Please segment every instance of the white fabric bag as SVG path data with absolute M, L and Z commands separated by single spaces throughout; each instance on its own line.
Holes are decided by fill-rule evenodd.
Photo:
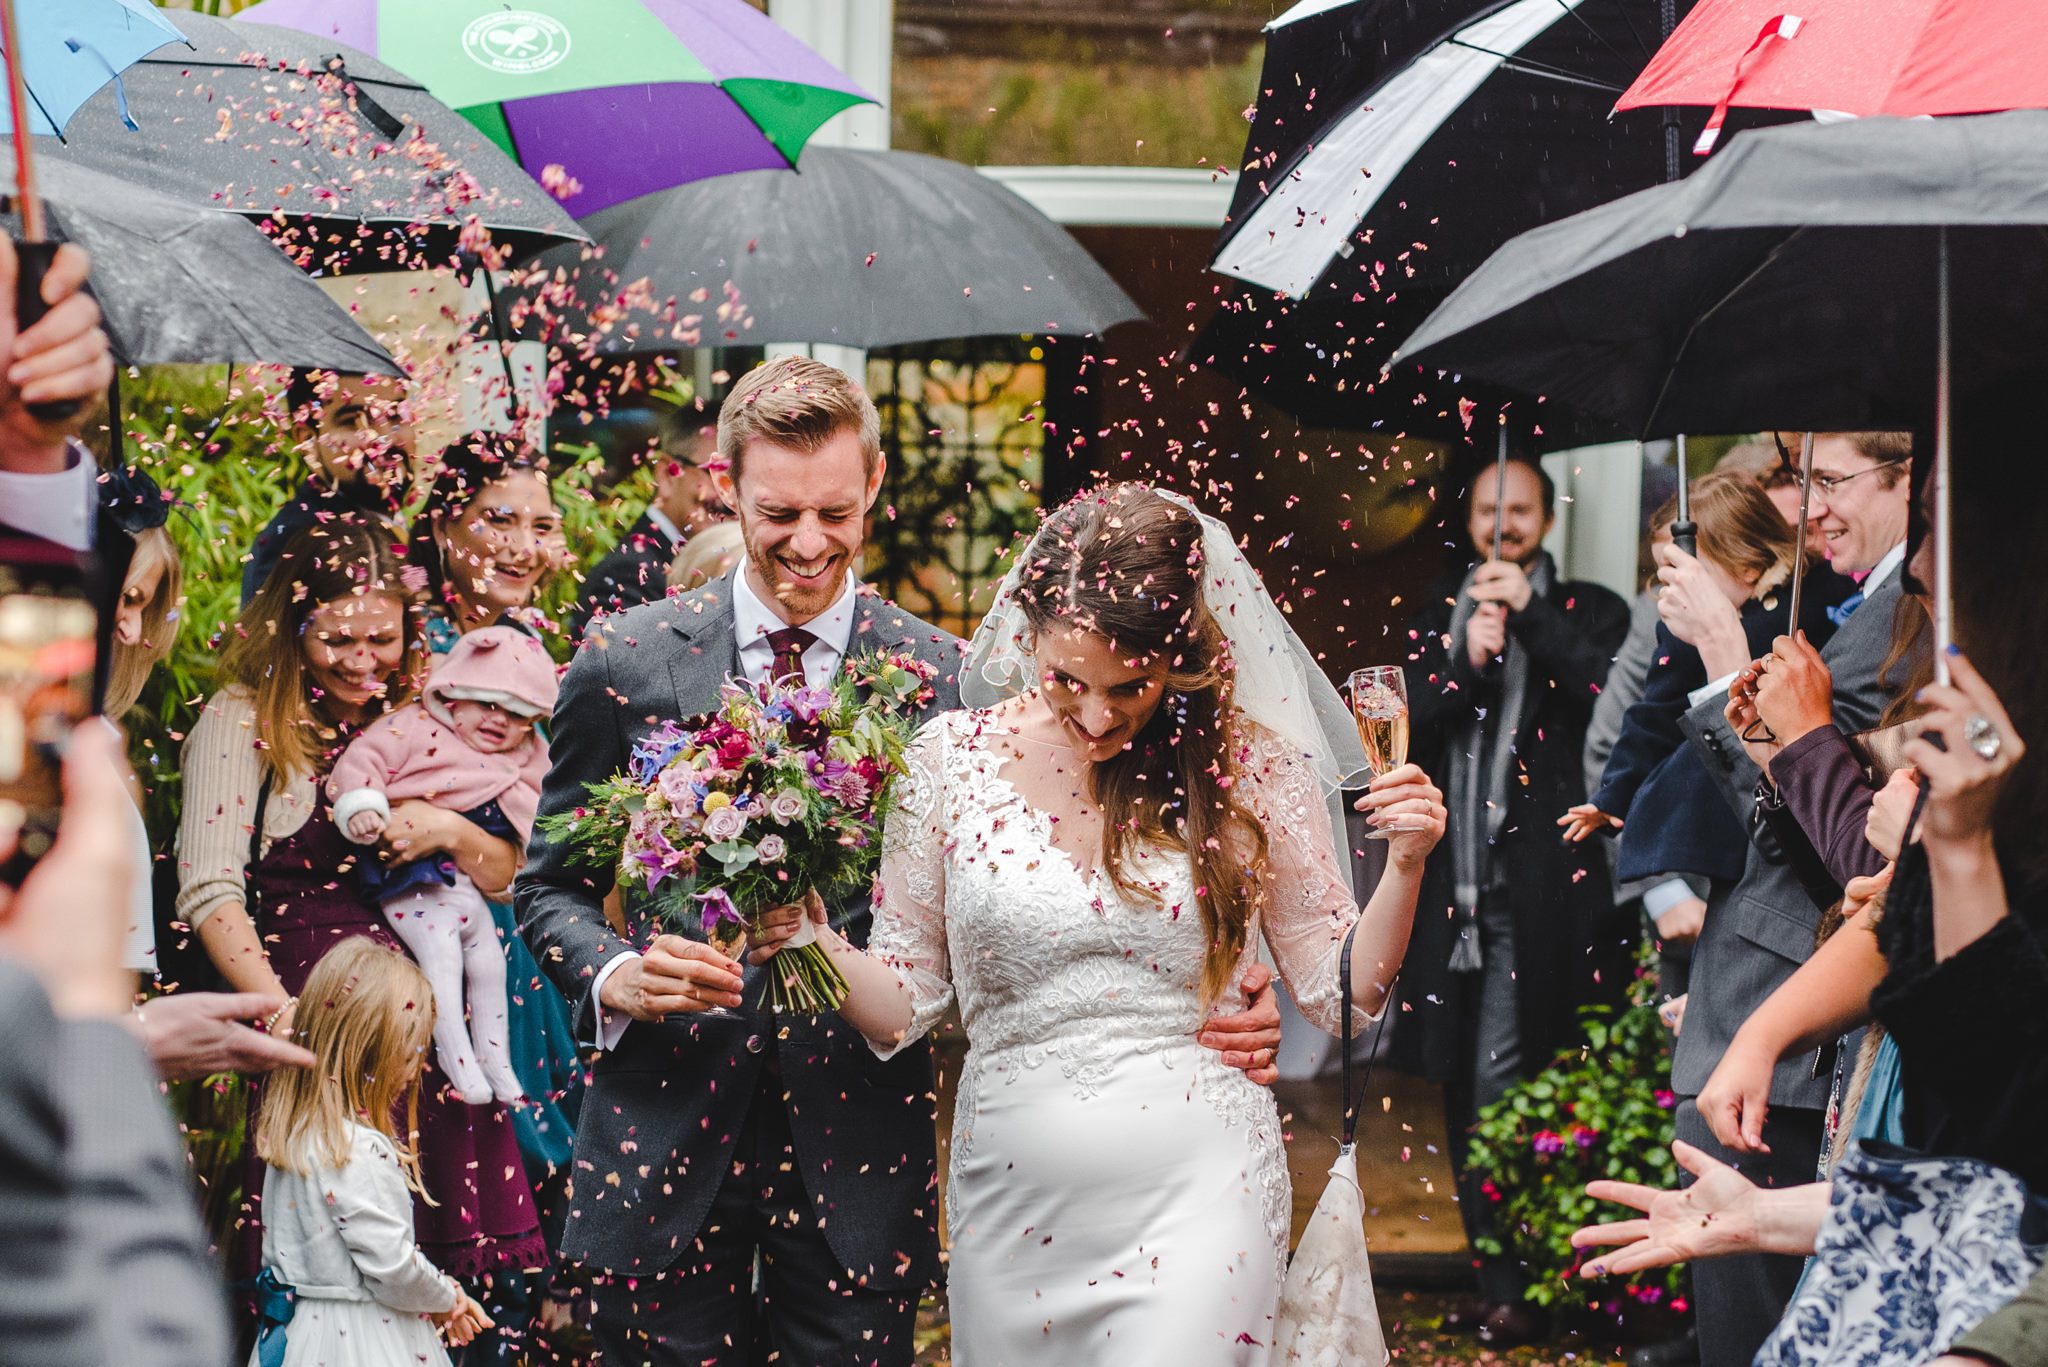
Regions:
M 1271 1367 L 1387 1367 L 1390 1357 L 1376 1305 L 1365 1238 L 1363 1199 L 1357 1176 L 1355 1135 L 1356 1107 L 1352 1082 L 1350 961 L 1355 924 L 1344 940 L 1339 961 L 1342 1013 L 1343 1136 L 1339 1154 L 1329 1172 L 1330 1180 L 1307 1224 L 1289 1266 L 1277 1307 Z

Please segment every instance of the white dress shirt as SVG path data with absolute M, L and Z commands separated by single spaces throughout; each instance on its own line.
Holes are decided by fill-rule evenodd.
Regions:
M 732 608 L 740 672 L 752 681 L 769 679 L 775 652 L 766 637 L 789 625 L 753 588 L 747 568 L 743 565 L 733 573 Z M 814 637 L 802 656 L 806 683 L 816 686 L 829 680 L 842 662 L 851 641 L 858 601 L 857 582 L 850 572 L 840 595 L 830 607 L 801 626 Z M 622 1013 L 607 1011 L 603 1005 L 602 990 L 609 977 L 622 965 L 641 956 L 628 950 L 614 956 L 601 967 L 591 985 L 598 1047 L 609 1051 L 617 1046 L 632 1018 Z
M 98 493 L 96 468 L 86 447 L 74 440 L 69 443 L 71 462 L 64 471 L 46 474 L 29 474 L 0 470 L 0 523 L 41 537 L 75 551 L 86 551 L 92 548 Z

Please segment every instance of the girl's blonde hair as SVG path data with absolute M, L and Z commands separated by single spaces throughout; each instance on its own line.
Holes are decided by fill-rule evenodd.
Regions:
M 425 1195 L 412 1137 L 417 1133 L 418 1081 L 436 1017 L 432 989 L 422 971 L 406 956 L 360 935 L 341 940 L 318 961 L 300 994 L 294 1016 L 296 1040 L 315 1055 L 313 1067 L 278 1069 L 266 1082 L 255 1140 L 257 1154 L 269 1165 L 303 1176 L 316 1167 L 339 1169 L 350 1161 L 350 1123 L 366 1126 L 394 1139 L 409 1186 Z M 405 1110 L 405 1135 L 394 1132 L 400 1102 Z
M 675 557 L 667 574 L 667 586 L 672 589 L 688 591 L 725 574 L 744 552 L 743 535 L 736 519 L 712 524 L 690 537 Z
M 174 640 L 183 588 L 182 559 L 164 527 L 153 527 L 133 534 L 134 546 L 126 579 L 131 582 L 156 566 L 163 567 L 158 587 L 142 608 L 141 640 L 135 646 L 113 645 L 104 712 L 117 719 L 135 706 L 153 669 L 168 656 Z
M 347 519 L 303 529 L 283 546 L 278 564 L 232 626 L 219 660 L 218 677 L 223 685 L 240 685 L 253 699 L 263 762 L 279 783 L 316 772 L 324 754 L 305 673 L 304 638 L 308 619 L 322 606 L 376 594 L 397 599 L 403 610 L 404 657 L 381 704 L 387 712 L 411 700 L 418 681 L 427 676 L 427 654 L 414 594 L 405 586 L 395 548 L 383 531 Z
M 1745 471 L 1716 471 L 1692 482 L 1689 509 L 1698 528 L 1697 543 L 1699 555 L 1716 563 L 1740 581 L 1754 575 L 1753 597 L 1760 599 L 1789 580 L 1799 549 L 1795 527 L 1786 522 L 1755 477 Z

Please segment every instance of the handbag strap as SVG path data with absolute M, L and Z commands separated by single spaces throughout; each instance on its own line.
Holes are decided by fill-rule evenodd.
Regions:
M 1392 1010 L 1392 983 L 1375 1026 L 1371 1049 L 1362 1075 L 1354 1088 L 1352 1049 L 1352 949 L 1361 916 L 1346 932 L 1340 952 L 1339 979 L 1341 1002 L 1341 1056 L 1343 1112 L 1342 1143 L 1347 1149 L 1354 1145 L 1357 1126 L 1357 1097 L 1369 1084 L 1373 1059 L 1377 1056 L 1380 1039 Z

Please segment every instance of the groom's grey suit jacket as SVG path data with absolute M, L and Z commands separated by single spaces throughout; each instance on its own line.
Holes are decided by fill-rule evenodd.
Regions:
M 666 1270 L 689 1255 L 751 1106 L 785 1106 L 815 1227 L 849 1277 L 877 1289 L 922 1287 L 938 1280 L 934 1070 L 929 1046 L 921 1042 L 883 1063 L 837 1015 L 786 1019 L 746 1010 L 737 1021 L 686 1016 L 628 1026 L 617 1047 L 598 1056 L 578 1124 L 563 1253 L 593 1271 L 644 1275 Z M 616 613 L 591 629 L 563 679 L 552 722 L 551 765 L 538 810 L 543 817 L 577 806 L 587 785 L 624 770 L 633 745 L 657 725 L 711 711 L 727 678 L 740 674 L 729 576 L 694 593 Z M 625 936 L 613 931 L 600 908 L 614 873 L 576 862 L 537 825 L 514 895 L 524 939 L 571 1006 L 580 1038 L 596 1038 L 592 984 L 611 957 L 649 944 L 658 928 L 627 891 Z M 959 641 L 862 588 L 848 654 L 900 648 L 939 667 L 927 715 L 958 707 Z M 857 943 L 865 943 L 871 911 L 863 901 L 834 909 L 835 919 Z

